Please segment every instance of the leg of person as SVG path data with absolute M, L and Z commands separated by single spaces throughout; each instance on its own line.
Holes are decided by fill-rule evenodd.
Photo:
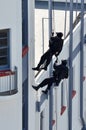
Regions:
M 46 71 L 48 66 L 49 65 L 52 59 L 52 55 L 50 53 L 50 55 L 47 59 L 46 64 L 44 68 Z
M 47 78 L 42 81 L 38 86 L 32 86 L 36 91 L 40 88 L 45 87 L 43 86 L 47 85 L 51 86 L 53 82 L 54 81 L 50 79 L 52 79 L 52 76 L 51 78 Z
M 40 61 L 37 66 L 37 67 L 31 69 L 35 70 L 39 70 L 40 66 L 44 64 L 44 63 L 47 58 L 47 56 L 49 52 L 49 50 L 45 53 L 44 53 L 43 57 L 42 55 Z
M 52 85 L 52 83 L 56 82 L 55 81 L 55 79 L 56 78 L 52 77 L 49 79 L 48 86 L 46 89 L 47 90 L 41 91 L 46 94 L 47 94 L 48 90 L 50 90 L 50 89 Z
M 44 79 L 38 86 L 31 86 L 37 91 L 41 86 L 41 88 L 48 84 L 50 80 L 50 78 L 48 78 Z
M 38 91 L 39 87 L 37 86 L 32 85 L 33 89 L 36 89 L 34 90 Z
M 49 48 L 47 55 L 46 61 L 44 67 L 41 69 L 47 70 L 48 65 L 49 65 L 52 58 L 52 54 L 50 49 Z
M 61 80 L 61 77 L 58 77 L 58 78 L 55 82 L 58 87 Z

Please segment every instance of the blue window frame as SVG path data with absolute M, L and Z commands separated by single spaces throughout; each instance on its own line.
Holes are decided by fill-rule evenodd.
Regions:
M 9 58 L 10 60 L 9 55 L 9 29 L 3 29 L 5 30 L 0 30 L 0 69 L 4 69 L 9 67 Z

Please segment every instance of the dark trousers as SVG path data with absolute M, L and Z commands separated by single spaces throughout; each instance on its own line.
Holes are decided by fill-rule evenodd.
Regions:
M 46 65 L 43 67 L 47 68 L 48 64 L 49 65 L 52 58 L 52 54 L 50 50 L 49 48 L 48 51 L 43 54 L 43 57 L 42 55 L 39 63 L 37 66 L 39 69 L 41 65 Z
M 41 88 L 45 86 L 45 85 L 49 85 L 47 87 L 48 90 L 50 90 L 50 88 L 54 82 L 55 83 L 58 85 L 60 83 L 61 79 L 57 80 L 56 81 L 55 77 L 50 77 L 52 78 L 47 78 L 42 81 L 37 87 L 40 88 L 41 86 Z

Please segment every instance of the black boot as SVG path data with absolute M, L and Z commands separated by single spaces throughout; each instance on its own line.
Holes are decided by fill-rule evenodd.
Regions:
M 32 84 L 33 90 L 34 88 L 37 92 L 39 88 L 40 87 L 33 86 Z
M 43 70 L 47 71 L 47 67 L 43 67 L 40 69 L 45 69 Z
M 39 67 L 35 67 L 31 69 L 39 71 L 40 70 Z
M 45 94 L 49 93 L 48 92 L 48 89 L 44 90 L 41 91 Z

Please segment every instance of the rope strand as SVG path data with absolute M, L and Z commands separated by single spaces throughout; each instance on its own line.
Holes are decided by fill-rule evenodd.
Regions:
M 67 17 L 67 0 L 66 0 L 65 7 L 65 15 L 64 28 L 64 40 L 66 36 L 66 27 L 67 21 L 66 23 L 67 19 L 66 21 Z
M 55 32 L 55 17 L 54 6 L 54 2 L 53 0 L 53 4 L 52 17 L 52 32 L 56 33 Z

